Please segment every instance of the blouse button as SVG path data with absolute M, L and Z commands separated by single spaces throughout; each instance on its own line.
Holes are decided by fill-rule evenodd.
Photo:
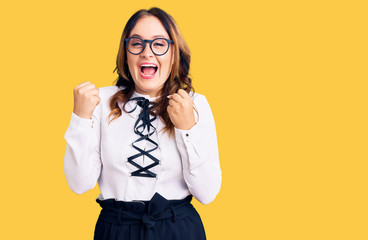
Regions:
M 189 136 L 189 134 L 187 132 L 186 134 L 185 137 L 186 135 L 185 141 L 188 142 L 190 141 Z

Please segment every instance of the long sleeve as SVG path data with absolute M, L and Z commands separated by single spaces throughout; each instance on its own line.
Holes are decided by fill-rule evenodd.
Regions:
M 78 194 L 81 194 L 89 190 L 94 188 L 99 177 L 102 167 L 100 153 L 100 139 L 101 117 L 101 103 L 98 104 L 93 113 L 92 119 L 87 119 L 81 118 L 73 112 L 71 118 L 69 126 L 64 136 L 67 143 L 63 164 L 65 176 L 68 184 L 72 191 Z
M 195 198 L 203 204 L 207 204 L 213 201 L 220 190 L 222 178 L 222 173 L 220 168 L 218 147 L 216 130 L 213 115 L 207 100 L 204 95 L 198 95 L 197 99 L 194 102 L 199 114 L 198 122 L 189 130 L 183 130 L 175 128 L 175 133 L 176 143 L 182 159 L 183 171 L 184 178 L 189 190 Z

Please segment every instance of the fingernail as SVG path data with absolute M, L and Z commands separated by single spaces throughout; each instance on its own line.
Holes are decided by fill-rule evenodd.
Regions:
M 173 95 L 168 95 L 167 98 L 169 98 Z

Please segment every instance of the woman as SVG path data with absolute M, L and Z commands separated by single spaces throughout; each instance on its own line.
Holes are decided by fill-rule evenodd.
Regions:
M 217 140 L 214 120 L 209 104 L 204 96 L 194 92 L 188 75 L 190 63 L 190 52 L 172 17 L 158 7 L 136 12 L 128 21 L 123 32 L 118 53 L 116 70 L 119 76 L 115 86 L 108 86 L 97 89 L 93 83 L 83 82 L 74 88 L 74 107 L 69 126 L 65 134 L 67 145 L 64 160 L 64 171 L 69 187 L 79 195 L 94 188 L 98 180 L 101 193 L 96 200 L 102 208 L 95 227 L 94 239 L 187 239 L 198 240 L 206 238 L 202 222 L 197 212 L 190 202 L 193 196 L 204 205 L 213 201 L 220 189 L 222 177 L 219 162 Z

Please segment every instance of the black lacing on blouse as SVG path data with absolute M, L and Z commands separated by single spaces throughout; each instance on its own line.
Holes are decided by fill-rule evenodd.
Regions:
M 150 111 L 155 107 L 157 103 L 151 102 L 147 99 L 143 97 L 136 97 L 131 99 L 127 101 L 137 101 L 137 105 L 130 111 L 126 112 L 130 113 L 134 111 L 138 104 L 142 109 L 142 110 L 137 119 L 134 126 L 134 132 L 140 137 L 131 144 L 139 153 L 133 155 L 128 158 L 128 162 L 134 166 L 138 168 L 138 170 L 131 172 L 131 176 L 144 177 L 148 177 L 155 178 L 156 174 L 150 171 L 149 169 L 154 167 L 159 164 L 159 160 L 150 154 L 150 153 L 158 148 L 158 144 L 156 142 L 149 138 L 157 130 L 151 123 L 156 119 L 156 115 L 150 118 Z M 145 167 L 143 167 L 133 160 L 141 156 L 146 156 L 151 159 L 153 163 Z M 151 143 L 156 147 L 151 148 L 153 149 L 143 150 L 134 144 L 143 140 L 147 141 Z M 147 130 L 147 134 L 142 134 L 146 128 Z M 124 108 L 125 111 L 125 105 Z

